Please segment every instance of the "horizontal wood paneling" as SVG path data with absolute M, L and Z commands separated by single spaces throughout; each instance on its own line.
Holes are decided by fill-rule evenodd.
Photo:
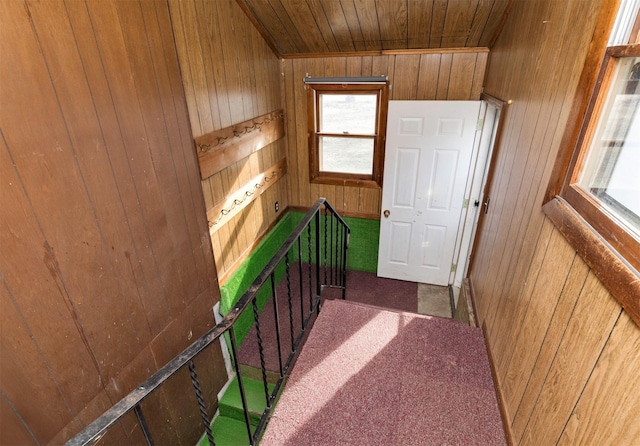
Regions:
M 485 331 L 495 364 L 498 383 L 510 432 L 515 444 L 624 444 L 638 437 L 634 420 L 639 392 L 626 378 L 640 367 L 638 356 L 629 355 L 624 366 L 619 356 L 638 347 L 640 328 L 629 323 L 629 317 L 542 211 L 542 203 L 558 151 L 571 149 L 560 146 L 580 74 L 593 33 L 601 2 L 571 1 L 563 2 L 516 2 L 489 59 L 484 92 L 513 103 L 505 108 L 504 129 L 493 167 L 493 176 L 488 188 L 491 204 L 482 224 L 471 272 L 479 320 Z
M 489 46 L 502 24 L 503 16 L 512 0 L 468 1 L 446 0 L 439 1 L 425 0 L 391 1 L 359 0 L 237 0 L 277 54 L 284 57 L 312 53 L 343 52 L 380 50 L 476 47 Z
M 0 250 L 1 357 L 0 388 L 3 402 L 0 444 L 10 443 L 26 433 L 37 443 L 63 443 L 165 363 L 158 357 L 172 357 L 215 323 L 211 309 L 219 297 L 211 245 L 202 242 L 209 235 L 174 42 L 169 30 L 169 10 L 165 3 L 144 0 L 125 2 L 1 2 L 0 7 L 0 51 L 2 55 L 0 99 Z M 179 427 L 174 423 L 186 414 L 193 403 L 186 398 L 169 409 L 159 404 L 152 409 L 161 415 L 157 437 L 175 444 Z M 112 433 L 113 440 L 126 444 L 139 439 L 128 435 L 133 424 L 126 422 Z M 220 378 L 208 377 L 207 385 L 220 389 Z M 220 363 L 220 351 L 210 359 Z
M 326 197 L 337 210 L 345 215 L 380 218 L 381 189 L 315 184 L 309 183 L 309 165 L 307 135 L 307 102 L 303 79 L 308 74 L 315 77 L 332 76 L 388 76 L 391 87 L 388 98 L 395 100 L 478 100 L 482 91 L 482 85 L 488 53 L 484 52 L 446 53 L 314 58 L 283 60 L 285 108 L 287 113 L 286 127 L 289 169 L 289 203 L 293 206 L 309 207 L 321 196 Z
M 245 158 L 284 136 L 284 110 L 278 110 L 226 128 L 203 135 L 195 139 L 201 175 L 201 179 L 206 179 L 216 173 Z
M 203 136 L 264 115 L 282 109 L 280 89 L 281 81 L 279 61 L 261 36 L 234 0 L 205 1 L 201 0 L 170 0 L 169 4 L 193 135 L 197 139 Z M 211 239 L 218 272 L 225 277 L 236 267 L 239 259 L 270 226 L 277 216 L 273 206 L 277 200 L 281 211 L 288 206 L 285 176 L 213 234 Z M 201 182 L 208 214 L 222 205 L 229 196 L 238 192 L 242 186 L 265 171 L 285 157 L 285 140 L 281 138 L 258 151 L 244 156 Z

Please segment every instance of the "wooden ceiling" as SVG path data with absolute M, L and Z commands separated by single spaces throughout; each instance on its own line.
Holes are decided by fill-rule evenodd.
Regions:
M 343 53 L 370 51 L 425 49 L 443 49 L 473 47 L 490 47 L 501 29 L 505 17 L 513 0 L 236 0 L 253 22 L 277 55 L 281 57 L 300 57 L 312 54 Z

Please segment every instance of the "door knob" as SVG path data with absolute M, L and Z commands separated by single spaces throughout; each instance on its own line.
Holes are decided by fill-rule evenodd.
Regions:
M 390 211 L 389 210 L 385 210 L 383 213 L 385 218 L 388 218 L 390 214 Z

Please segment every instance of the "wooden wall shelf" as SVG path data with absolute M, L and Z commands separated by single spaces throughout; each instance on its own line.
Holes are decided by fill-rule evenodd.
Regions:
M 284 113 L 283 108 L 270 113 L 195 138 L 201 176 L 203 180 L 270 144 L 284 136 Z

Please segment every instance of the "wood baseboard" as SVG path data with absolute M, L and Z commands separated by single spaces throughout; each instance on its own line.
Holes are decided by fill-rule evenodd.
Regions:
M 506 409 L 506 404 L 500 380 L 496 370 L 494 358 L 487 334 L 486 323 L 483 321 L 481 325 L 485 342 L 485 346 L 489 360 L 497 400 L 500 412 L 506 441 L 509 446 L 513 446 L 514 442 L 508 415 Z M 474 288 L 470 277 L 468 277 L 468 295 L 473 311 L 476 316 L 476 321 L 478 324 L 480 320 L 476 309 Z

